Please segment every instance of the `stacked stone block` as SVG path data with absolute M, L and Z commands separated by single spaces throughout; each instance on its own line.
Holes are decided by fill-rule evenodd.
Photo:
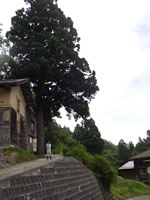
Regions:
M 7 186 L 1 188 L 0 195 L 3 200 L 106 200 L 106 199 L 95 177 L 92 172 L 85 167 L 76 160 L 72 158 L 65 158 L 61 161 L 57 161 L 54 163 L 27 173 L 14 177 L 10 178 L 7 182 Z M 112 199 L 107 199 L 110 200 Z

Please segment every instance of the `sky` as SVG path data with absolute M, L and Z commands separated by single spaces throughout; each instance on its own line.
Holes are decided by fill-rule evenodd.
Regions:
M 137 143 L 139 137 L 146 138 L 146 132 L 150 127 L 150 44 L 150 0 L 103 0 L 58 0 L 58 4 L 66 16 L 71 18 L 74 22 L 74 26 L 77 30 L 78 34 L 81 39 L 80 44 L 80 57 L 85 57 L 89 64 L 91 69 L 95 71 L 98 85 L 100 90 L 96 95 L 89 105 L 91 116 L 95 121 L 96 125 L 101 133 L 101 137 L 117 145 L 121 138 L 127 143 L 131 141 L 135 144 Z M 11 17 L 15 15 L 15 10 L 22 8 L 25 4 L 23 0 L 6 0 L 1 2 L 0 13 L 0 23 L 2 23 L 3 33 L 10 29 Z M 76 124 L 73 119 L 69 120 L 65 115 L 64 109 L 61 110 L 62 118 L 57 120 L 57 122 L 68 127 L 73 131 Z

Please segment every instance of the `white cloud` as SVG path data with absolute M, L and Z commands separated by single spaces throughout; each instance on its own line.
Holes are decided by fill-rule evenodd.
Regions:
M 4 33 L 10 29 L 11 21 L 11 16 L 12 18 L 15 14 L 15 13 L 17 10 L 22 8 L 25 7 L 25 4 L 23 0 L 22 1 L 20 0 L 16 0 L 12 1 L 8 0 L 4 0 L 6 1 L 1 2 L 0 13 L 0 23 L 2 23 L 3 27 L 2 26 L 3 32 Z
M 129 92 L 135 92 L 133 93 L 137 92 L 135 93 L 140 92 L 141 94 L 145 93 L 148 93 L 149 95 L 150 91 L 150 68 L 149 70 L 145 70 L 145 72 L 131 81 L 129 85 Z

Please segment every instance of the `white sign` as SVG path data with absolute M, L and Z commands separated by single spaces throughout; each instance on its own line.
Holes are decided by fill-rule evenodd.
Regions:
M 37 138 L 34 138 L 33 141 L 33 152 L 37 152 Z

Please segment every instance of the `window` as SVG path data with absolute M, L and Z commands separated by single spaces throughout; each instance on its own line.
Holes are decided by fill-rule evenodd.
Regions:
M 140 170 L 139 168 L 139 175 L 145 175 L 146 173 L 146 169 L 145 168 L 141 168 Z
M 35 132 L 35 123 L 32 119 L 31 122 L 31 131 L 33 135 Z
M 17 97 L 17 112 L 21 113 L 20 112 L 20 101 Z

